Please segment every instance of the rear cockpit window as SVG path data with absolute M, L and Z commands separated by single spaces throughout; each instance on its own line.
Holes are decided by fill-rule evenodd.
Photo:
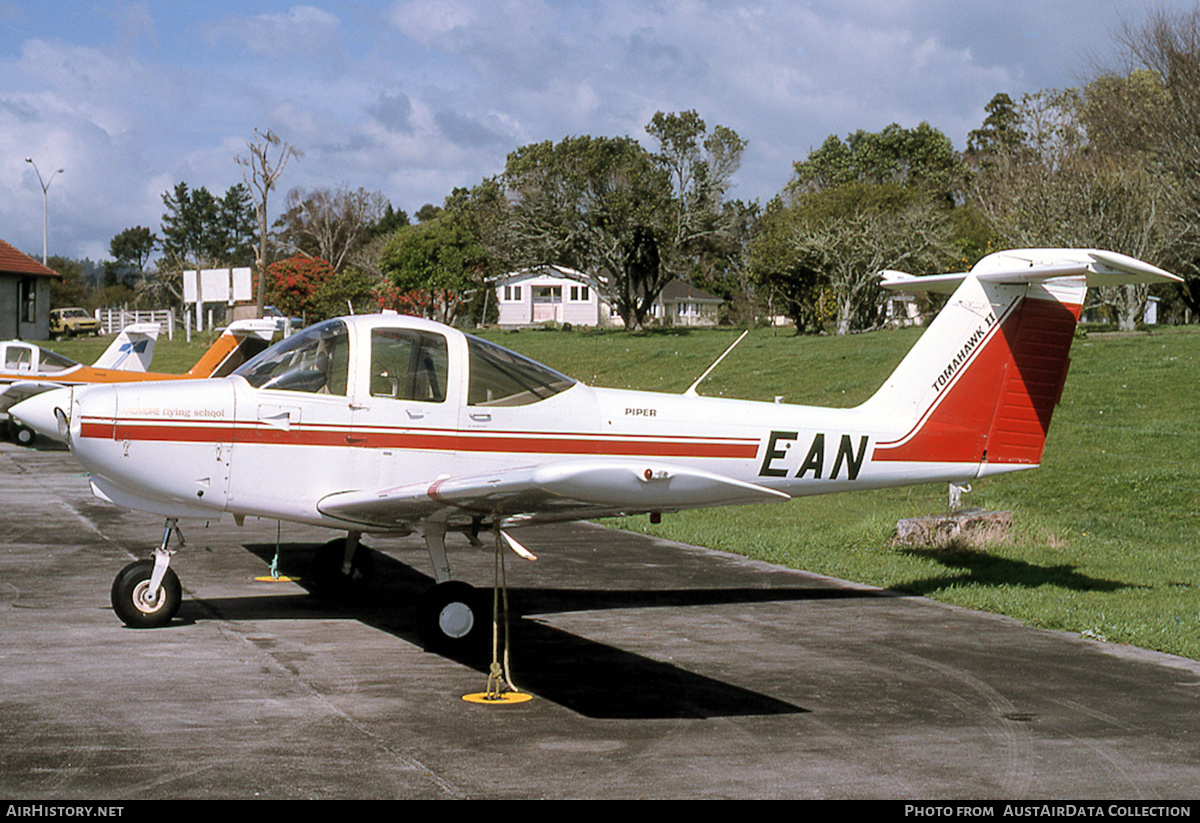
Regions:
M 52 373 L 66 370 L 78 365 L 77 362 L 54 352 L 42 349 L 40 359 L 40 370 L 46 373 Z
M 475 337 L 468 335 L 469 371 L 468 405 L 477 406 L 516 406 L 532 404 L 548 398 L 573 386 L 575 381 L 537 362 L 504 348 Z

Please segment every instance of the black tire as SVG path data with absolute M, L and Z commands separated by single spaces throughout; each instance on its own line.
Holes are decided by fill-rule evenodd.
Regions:
M 181 584 L 173 569 L 168 568 L 155 598 L 147 600 L 146 595 L 154 567 L 154 560 L 146 559 L 131 563 L 121 570 L 114 580 L 111 592 L 112 605 L 117 615 L 125 625 L 134 628 L 152 628 L 167 625 L 175 616 L 179 610 L 182 598 Z
M 431 651 L 454 653 L 473 650 L 480 646 L 489 626 L 487 604 L 478 591 L 468 584 L 457 581 L 450 581 L 435 586 L 422 597 L 418 607 L 418 633 L 426 648 Z
M 18 444 L 27 447 L 32 447 L 36 440 L 36 433 L 31 429 L 15 422 L 12 426 L 12 433 L 14 441 Z
M 343 572 L 343 562 L 345 547 L 345 538 L 337 538 L 322 545 L 314 554 L 310 569 L 310 573 L 315 587 L 323 593 L 340 597 L 354 595 L 368 588 L 374 575 L 374 557 L 370 549 L 360 543 L 352 556 L 350 575 Z

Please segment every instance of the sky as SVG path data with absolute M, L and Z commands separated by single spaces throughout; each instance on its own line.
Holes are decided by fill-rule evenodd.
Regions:
M 1191 10 L 1196 1 L 1086 0 L 766 0 L 762 2 L 601 0 L 320 0 L 307 4 L 218 0 L 131 3 L 120 0 L 0 0 L 0 239 L 41 258 L 43 190 L 36 172 L 48 181 L 49 254 L 107 260 L 112 236 L 141 225 L 159 233 L 164 194 L 181 181 L 219 196 L 244 177 L 235 157 L 247 155 L 256 130 L 273 132 L 303 154 L 283 168 L 269 211 L 275 218 L 289 190 L 346 186 L 380 192 L 411 215 L 425 203 L 441 204 L 454 187 L 469 187 L 502 171 L 507 154 L 522 145 L 574 135 L 631 136 L 654 149 L 643 128 L 656 112 L 697 111 L 707 124 L 732 127 L 748 144 L 730 196 L 764 203 L 784 187 L 793 165 L 830 136 L 929 122 L 962 150 L 992 97 L 1077 85 L 1120 53 L 1115 35 L 1122 23 L 1140 24 L 1150 9 Z

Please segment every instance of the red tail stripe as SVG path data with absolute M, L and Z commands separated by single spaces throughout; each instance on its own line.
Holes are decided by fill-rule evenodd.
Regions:
M 1040 459 L 1051 414 L 1059 398 L 1066 375 L 1069 351 L 1080 307 L 1049 300 L 1027 298 L 1000 324 L 953 385 L 946 390 L 916 429 L 897 442 L 877 445 L 872 459 L 886 461 L 945 462 L 1037 463 Z

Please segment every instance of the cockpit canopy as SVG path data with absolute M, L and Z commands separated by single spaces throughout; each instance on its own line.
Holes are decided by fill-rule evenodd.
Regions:
M 534 404 L 570 388 L 576 381 L 537 362 L 485 340 L 432 324 L 374 324 L 350 327 L 340 318 L 309 327 L 266 350 L 234 371 L 256 388 L 336 395 L 368 396 L 437 403 L 445 402 L 464 365 L 468 372 L 466 404 L 474 406 L 516 406 Z M 357 387 L 350 368 L 350 345 L 369 346 L 369 385 Z
M 11 372 L 21 372 L 53 374 L 80 366 L 77 362 L 54 352 L 31 344 L 18 341 L 11 341 L 0 345 L 0 370 Z

